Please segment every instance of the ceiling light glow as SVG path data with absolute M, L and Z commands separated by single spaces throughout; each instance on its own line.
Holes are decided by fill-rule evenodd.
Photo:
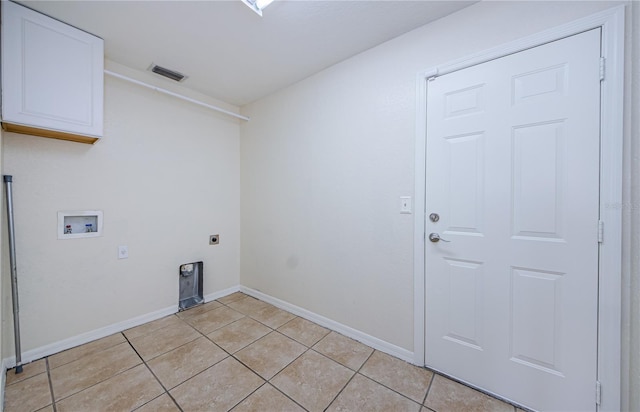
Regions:
M 262 16 L 262 10 L 265 8 L 275 0 L 242 0 L 246 5 L 259 15 Z

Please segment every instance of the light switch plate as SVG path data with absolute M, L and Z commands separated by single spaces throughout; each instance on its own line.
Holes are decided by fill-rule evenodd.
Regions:
M 412 205 L 411 196 L 401 196 L 400 199 L 400 213 L 403 214 L 411 214 L 412 212 Z

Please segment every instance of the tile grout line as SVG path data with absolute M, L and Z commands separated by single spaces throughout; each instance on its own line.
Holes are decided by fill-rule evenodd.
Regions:
M 57 411 L 57 407 L 56 402 L 62 401 L 82 392 L 99 384 L 111 378 L 111 377 L 119 375 L 133 368 L 129 368 L 115 374 L 108 378 L 77 391 L 61 398 L 56 401 L 55 392 L 54 393 L 51 373 L 52 369 L 62 368 L 87 356 L 91 356 L 110 349 L 126 342 L 119 342 L 119 343 L 106 347 L 92 354 L 85 355 L 52 368 L 49 362 L 50 357 L 63 352 L 60 352 L 47 356 L 37 360 L 45 360 L 45 367 L 50 389 L 52 397 L 52 406 L 55 412 Z M 62 351 L 65 352 L 73 349 L 76 347 Z M 123 335 L 122 331 L 118 333 Z
M 372 381 L 417 404 L 422 408 L 423 405 L 395 390 L 390 388 L 374 379 L 360 373 L 360 371 L 368 360 L 372 357 L 376 350 L 372 348 L 372 352 L 356 371 L 349 368 L 326 355 L 316 350 L 312 347 L 332 332 L 331 330 L 311 346 L 308 346 L 292 337 L 288 336 L 277 329 L 300 317 L 295 315 L 294 318 L 289 320 L 275 328 L 272 327 L 251 316 L 251 314 L 240 311 L 232 307 L 225 303 L 215 300 L 215 301 L 228 308 L 244 315 L 243 317 L 218 328 L 216 330 L 221 329 L 244 318 L 253 320 L 268 328 L 270 332 L 254 340 L 233 353 L 231 353 L 218 345 L 210 338 L 202 332 L 190 324 L 184 319 L 178 316 L 182 321 L 186 323 L 203 336 L 219 347 L 232 358 L 244 366 L 265 382 L 237 403 L 233 407 L 237 406 L 267 383 L 272 387 L 299 406 L 306 410 L 303 406 L 289 396 L 271 383 L 271 380 L 298 359 L 310 350 L 318 354 L 327 359 L 337 363 L 342 366 L 355 372 L 350 379 L 332 400 L 327 407 L 334 403 L 337 398 L 354 378 L 358 374 Z M 243 362 L 234 355 L 249 346 L 273 332 L 276 332 L 281 335 L 298 343 L 306 347 L 305 351 L 282 368 L 270 378 L 266 379 L 248 365 Z M 247 297 L 242 297 L 227 303 L 234 303 Z
M 293 402 L 305 411 L 309 412 L 307 411 L 310 411 L 302 405 L 297 401 L 284 392 L 274 385 L 269 381 L 267 381 L 266 384 L 273 388 L 287 398 Z
M 283 332 L 279 330 L 281 327 L 296 319 L 304 319 L 304 318 L 297 316 L 295 316 L 297 317 L 288 322 L 275 329 L 274 330 L 288 338 L 293 340 L 294 341 L 299 343 L 310 349 L 323 339 L 332 332 L 330 330 L 310 346 L 308 346 L 303 342 L 300 341 L 293 337 L 287 335 Z
M 52 378 L 51 379 L 49 360 L 47 356 L 45 359 L 46 371 L 50 390 L 52 402 L 53 412 L 57 412 L 57 409 L 55 397 L 53 389 Z
M 238 405 L 251 396 L 261 388 L 268 383 L 267 381 L 263 379 L 264 382 L 255 389 L 248 394 L 248 395 L 241 399 L 231 407 L 226 410 L 230 412 L 232 411 L 232 410 L 238 406 Z
M 427 389 L 424 397 L 422 402 L 422 406 L 427 406 L 425 404 L 430 391 L 432 386 L 435 379 L 435 372 L 431 371 L 432 375 L 428 385 L 427 384 Z
M 228 356 L 208 367 L 204 370 L 184 380 L 171 389 L 182 385 L 197 376 L 203 373 L 224 360 L 230 357 L 248 369 L 261 379 L 262 383 L 250 393 L 238 401 L 231 409 L 233 409 L 267 385 L 281 394 L 307 412 L 307 409 L 277 387 L 271 381 L 277 377 L 288 367 L 310 351 L 314 352 L 329 360 L 338 364 L 353 372 L 353 374 L 324 409 L 325 411 L 333 405 L 336 401 L 344 392 L 357 375 L 359 375 L 389 390 L 414 403 L 419 404 L 419 407 L 434 412 L 424 404 L 433 388 L 436 377 L 438 373 L 426 367 L 422 368 L 433 373 L 426 387 L 426 391 L 421 404 L 417 401 L 380 382 L 376 379 L 368 376 L 361 371 L 377 350 L 367 345 L 357 342 L 373 350 L 356 370 L 350 368 L 315 349 L 314 346 L 327 337 L 332 332 L 336 332 L 329 329 L 327 333 L 309 346 L 293 337 L 287 335 L 281 331 L 279 329 L 299 318 L 304 319 L 285 310 L 281 309 L 294 317 L 274 328 L 259 320 L 254 318 L 250 314 L 242 312 L 228 305 L 237 303 L 246 298 L 251 298 L 261 302 L 260 300 L 244 294 L 238 296 L 238 298 L 226 303 L 215 300 L 210 302 L 216 302 L 220 305 L 195 316 L 207 314 L 216 309 L 225 307 L 243 315 L 240 319 L 236 319 L 209 332 L 211 334 L 219 330 L 235 323 L 243 319 L 250 319 L 265 327 L 269 331 L 264 335 L 253 340 L 233 353 L 224 349 L 211 338 L 190 323 L 187 319 L 192 319 L 192 317 L 183 318 L 176 313 L 169 316 L 174 316 L 193 330 L 197 332 L 198 337 L 177 347 L 157 355 L 148 361 L 150 361 L 191 343 L 200 338 L 203 337 L 213 344 Z M 244 363 L 234 355 L 263 338 L 271 334 L 272 332 L 276 332 L 281 336 L 291 340 L 305 347 L 304 351 L 281 368 L 268 379 L 263 378 L 260 374 Z M 130 339 L 121 330 L 120 334 L 133 350 L 148 370 L 160 385 L 163 390 L 161 394 L 139 406 L 135 409 L 138 409 L 163 396 L 163 394 L 167 394 L 179 410 L 183 412 L 182 408 L 164 385 L 150 367 L 148 363 L 140 354 L 133 345 Z M 57 412 L 57 408 L 51 375 L 52 369 L 49 361 L 49 357 L 44 357 L 51 398 L 53 411 Z M 81 390 L 59 400 L 62 401 L 76 394 L 95 386 L 104 381 L 102 381 Z M 138 366 L 139 364 L 113 375 L 114 377 Z M 511 404 L 515 412 L 517 412 L 517 407 L 513 404 Z M 498 399 L 481 391 L 480 392 L 492 398 Z M 452 381 L 460 383 L 464 386 L 468 386 L 454 379 Z M 102 349 L 102 351 L 107 350 L 117 345 Z M 156 330 L 144 335 L 148 335 L 156 332 Z M 170 327 L 166 326 L 162 328 L 157 329 L 159 330 Z M 63 366 L 71 362 L 69 362 L 58 366 Z M 315 325 L 317 323 L 309 321 Z
M 180 405 L 177 402 L 164 385 L 149 366 L 147 363 L 138 352 L 129 339 L 124 333 L 122 333 L 126 341 L 142 362 L 142 363 L 152 375 L 156 380 L 164 391 L 165 394 L 167 394 L 181 412 L 184 412 Z M 145 403 L 137 408 L 138 409 L 163 395 L 162 394 Z
M 83 388 L 64 397 L 59 399 L 58 402 L 68 399 L 83 392 L 87 390 L 95 387 L 107 381 L 125 373 L 143 364 L 144 363 L 140 363 L 132 366 L 128 368 L 114 374 L 100 381 Z
M 205 337 L 211 341 L 214 344 L 222 349 L 229 356 L 226 358 L 231 358 L 238 362 L 263 381 L 264 382 L 255 389 L 246 396 L 241 399 L 228 410 L 230 411 L 252 395 L 269 382 L 268 380 L 263 377 L 246 364 L 236 357 L 231 353 L 215 343 L 212 339 L 205 335 Z M 237 353 L 254 343 L 275 331 L 271 328 L 269 328 L 271 331 L 240 349 L 233 353 Z M 215 330 L 221 329 L 226 326 L 240 320 L 240 319 L 237 320 L 219 328 Z M 249 316 L 243 313 L 243 317 L 242 319 Z M 212 333 L 216 331 L 210 332 Z
M 232 409 L 234 408 L 252 395 L 259 389 L 267 384 L 274 389 L 303 409 L 303 410 L 308 411 L 307 409 L 277 387 L 271 383 L 271 380 L 295 361 L 309 351 L 312 348 L 290 337 L 285 335 L 281 332 L 257 320 L 252 318 L 248 315 L 243 313 L 245 317 L 253 320 L 270 329 L 270 331 L 261 337 L 256 339 L 242 348 L 236 351 L 232 354 L 221 347 L 221 349 L 227 353 L 232 358 L 240 363 L 265 382 L 231 408 Z M 283 367 L 270 378 L 266 379 L 248 365 L 236 357 L 234 355 L 261 339 L 269 335 L 274 332 L 275 332 L 302 345 L 307 349 Z M 212 339 L 212 343 L 216 343 Z
M 248 369 L 265 382 L 241 400 L 230 409 L 234 408 L 252 395 L 260 388 L 267 384 L 276 390 L 306 411 L 309 411 L 307 409 L 277 387 L 271 383 L 271 380 L 295 361 L 309 351 L 311 348 L 287 336 L 275 329 L 245 314 L 245 317 L 252 319 L 270 329 L 271 331 L 259 338 L 246 345 L 232 354 L 222 348 L 231 357 Z M 248 365 L 233 355 L 238 353 L 242 350 L 261 339 L 269 335 L 274 332 L 277 333 L 300 344 L 306 348 L 303 352 L 288 363 L 277 372 L 270 378 L 266 379 Z
M 353 376 L 359 375 L 403 397 L 420 406 L 424 406 L 424 401 L 422 404 L 395 389 L 390 387 L 374 378 L 367 375 L 361 372 L 361 370 L 367 362 L 373 355 L 377 350 L 372 348 L 372 352 L 358 369 Z M 354 370 L 340 363 L 315 349 L 311 348 L 310 349 L 322 356 L 330 360 L 335 362 L 348 369 L 353 371 Z M 428 386 L 430 388 L 431 383 L 435 374 L 434 372 L 433 375 Z M 428 393 L 429 388 L 426 392 Z M 351 379 L 347 384 L 351 381 Z M 426 401 L 426 394 L 425 399 Z M 414 366 L 414 365 L 408 364 Z
M 228 358 L 232 358 L 244 366 L 265 382 L 261 385 L 232 407 L 236 407 L 240 403 L 250 396 L 261 387 L 265 385 L 268 381 L 266 380 L 255 371 L 233 356 L 233 354 L 214 342 L 214 341 L 205 334 L 185 320 L 176 314 L 176 317 L 199 333 L 203 337 L 212 343 L 222 351 L 228 355 L 225 358 L 208 367 L 204 370 L 190 377 L 177 385 L 174 386 L 174 388 L 179 386 L 201 374 Z M 182 412 L 183 410 L 174 397 L 173 397 L 155 374 L 134 348 L 133 348 L 141 359 L 145 365 L 160 384 L 167 394 Z M 243 314 L 243 317 L 219 328 L 215 329 L 218 330 L 242 319 L 249 316 L 241 312 L 238 312 Z M 153 358 L 153 359 L 175 350 L 175 348 Z M 199 338 L 194 339 L 194 340 L 179 346 L 178 348 L 183 346 L 194 341 Z M 214 300 L 224 306 L 227 306 L 221 302 Z M 262 338 L 262 337 L 245 346 L 245 347 Z M 268 334 L 274 331 L 273 329 L 267 326 L 271 330 Z M 214 309 L 202 313 L 207 313 Z M 235 352 L 236 353 L 243 349 L 243 348 Z M 127 339 L 130 345 L 133 346 Z M 230 309 L 234 310 L 236 309 L 230 308 Z M 211 333 L 216 332 L 214 331 L 210 332 Z
M 435 378 L 438 373 L 430 368 L 424 367 L 420 367 L 416 365 L 411 365 L 419 368 L 424 369 L 431 372 L 432 376 L 430 380 L 424 397 L 421 403 L 413 399 L 394 389 L 389 387 L 373 378 L 366 375 L 360 372 L 365 363 L 366 363 L 376 350 L 365 344 L 358 342 L 374 350 L 367 359 L 360 367 L 345 386 L 329 405 L 329 406 L 334 402 L 338 395 L 342 392 L 355 376 L 355 375 L 359 374 L 364 377 L 374 382 L 411 401 L 417 404 L 421 407 L 429 408 L 424 405 L 428 396 Z M 273 328 L 265 324 L 259 320 L 254 318 L 249 314 L 241 312 L 231 306 L 230 308 L 244 314 L 247 317 L 254 320 L 275 331 L 293 340 L 306 346 L 304 343 L 298 341 L 294 338 L 288 336 L 283 333 L 276 328 Z M 319 341 L 308 347 L 308 349 L 305 353 L 310 349 L 326 358 L 339 364 L 346 367 L 346 366 L 324 354 L 319 352 L 313 348 L 318 342 L 326 337 L 330 332 L 335 332 L 341 335 L 340 333 L 329 329 L 329 333 L 322 337 Z M 492 398 L 497 399 L 510 405 L 514 407 L 517 412 L 517 406 L 511 403 L 484 392 L 482 391 L 478 391 Z M 251 298 L 263 303 L 263 301 L 259 299 L 249 295 L 244 294 L 246 297 L 241 297 L 229 303 L 233 303 L 245 298 Z M 296 316 L 296 318 L 290 320 L 277 327 L 279 328 L 285 325 L 301 316 Z M 477 388 L 474 388 L 461 382 L 457 382 L 472 389 L 477 390 Z M 229 306 L 225 303 L 219 302 L 226 306 Z M 281 369 L 274 377 L 282 371 Z M 280 309 L 286 312 L 291 313 L 283 309 Z M 354 370 L 352 369 L 347 367 L 347 369 Z M 256 341 L 260 339 L 259 337 Z M 315 322 L 311 322 L 315 324 Z M 294 361 L 289 364 L 288 366 Z
M 72 363 L 80 360 L 85 357 L 94 355 L 107 350 L 126 342 L 122 341 L 123 342 L 117 342 L 110 345 L 104 347 L 97 351 L 84 354 L 82 356 L 76 357 L 72 359 L 62 363 L 54 367 L 51 367 L 51 369 L 55 369 L 59 368 L 64 367 Z M 102 338 L 80 345 L 46 356 L 40 359 L 48 359 L 60 354 L 71 351 L 80 347 L 91 344 L 118 334 L 124 335 L 123 331 L 119 332 L 116 332 L 111 335 L 106 336 Z
M 300 406 L 303 410 L 308 411 L 308 409 L 306 408 L 297 401 L 291 397 L 275 385 L 271 383 L 271 380 L 278 376 L 281 372 L 298 359 L 308 352 L 312 348 L 305 346 L 307 345 L 302 345 L 306 347 L 306 350 L 301 354 L 281 369 L 268 380 L 267 379 L 267 384 L 268 384 L 273 388 L 295 403 L 296 405 Z
M 373 350 L 365 360 L 360 366 L 349 379 L 346 383 L 341 389 L 324 409 L 325 412 L 337 399 L 343 392 L 346 388 L 349 385 L 365 364 L 371 357 L 375 351 L 376 350 L 372 348 Z M 321 354 L 329 359 L 334 360 L 323 354 Z M 354 370 L 347 367 L 347 369 Z M 334 362 L 336 362 L 335 359 Z
M 242 314 L 247 317 L 275 331 L 279 328 L 292 321 L 295 319 L 301 317 L 294 314 L 283 309 L 281 309 L 271 304 L 264 302 L 261 300 L 245 294 L 245 296 L 230 302 L 226 304 L 216 300 L 217 302 L 222 304 L 230 309 Z M 274 307 L 279 310 L 290 314 L 294 316 L 294 318 L 289 320 L 282 324 L 274 328 L 260 320 L 255 318 L 250 314 L 239 310 L 228 305 L 237 302 L 242 299 L 247 299 L 245 298 L 250 298 L 270 306 Z

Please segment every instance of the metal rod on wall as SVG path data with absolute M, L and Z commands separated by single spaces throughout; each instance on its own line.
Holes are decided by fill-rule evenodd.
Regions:
M 7 208 L 9 239 L 10 258 L 13 311 L 14 331 L 16 359 L 16 366 L 15 373 L 17 374 L 23 371 L 21 356 L 19 316 L 18 290 L 15 245 L 15 234 L 13 210 L 12 189 L 12 175 L 4 175 L 4 180 L 6 188 Z
M 148 88 L 158 92 L 166 94 L 191 103 L 211 109 L 234 117 L 242 120 L 249 121 L 250 118 L 216 106 L 208 104 L 192 98 L 164 89 L 152 85 L 114 72 L 108 70 L 104 70 L 105 74 Z

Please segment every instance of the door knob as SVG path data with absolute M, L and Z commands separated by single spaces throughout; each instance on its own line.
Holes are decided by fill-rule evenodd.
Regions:
M 430 233 L 428 237 L 431 242 L 435 243 L 440 241 L 447 242 L 451 242 L 448 240 L 446 240 L 440 237 L 441 236 L 437 233 Z

